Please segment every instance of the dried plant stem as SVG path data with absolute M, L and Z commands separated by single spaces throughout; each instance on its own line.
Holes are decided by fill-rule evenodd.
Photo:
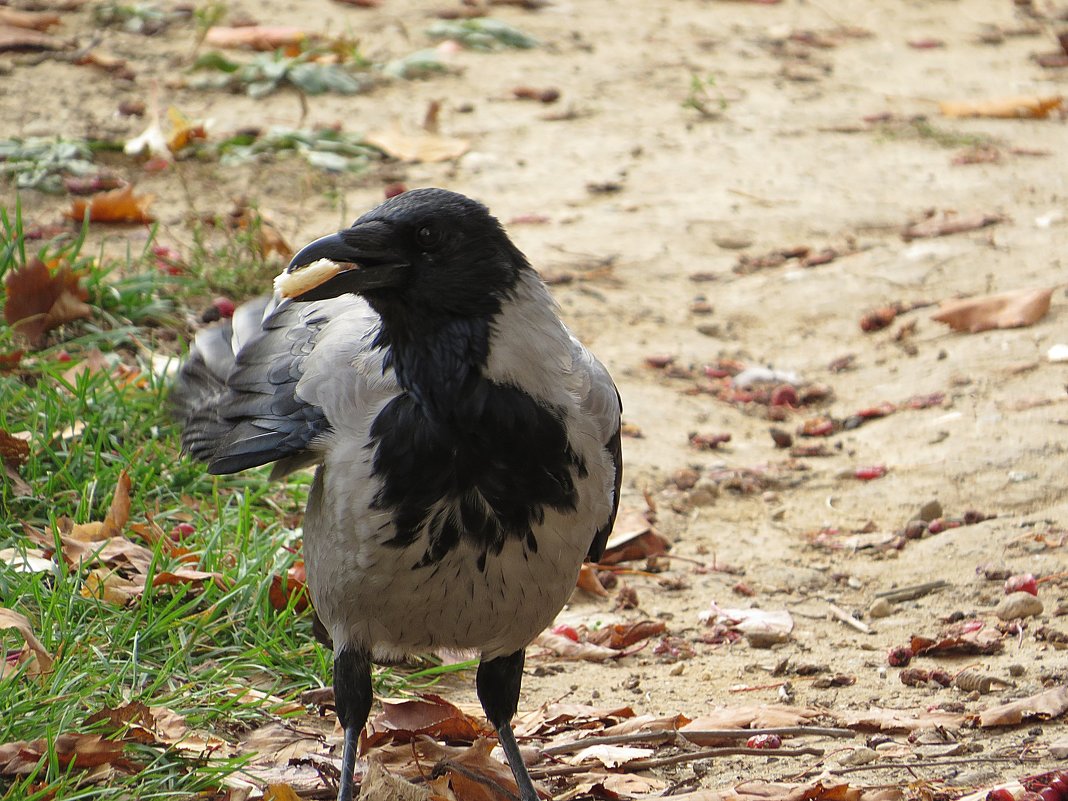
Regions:
M 639 742 L 644 743 L 658 743 L 669 742 L 677 739 L 690 740 L 695 738 L 746 739 L 755 735 L 772 734 L 783 736 L 817 736 L 847 738 L 854 737 L 856 733 L 852 729 L 819 727 L 794 726 L 751 729 L 722 729 L 679 731 L 675 730 L 638 732 L 624 734 L 590 737 L 549 746 L 541 751 L 541 756 L 550 756 L 578 751 L 590 746 L 601 745 L 613 745 Z
M 669 756 L 635 760 L 629 762 L 622 766 L 625 772 L 634 772 L 672 765 L 726 756 L 745 755 L 771 757 L 786 757 L 812 755 L 821 756 L 825 753 L 823 749 L 807 747 L 794 749 L 760 749 L 741 747 L 724 747 L 674 754 Z M 590 771 L 590 765 L 563 766 L 531 770 L 531 777 L 536 780 L 556 776 L 566 776 Z

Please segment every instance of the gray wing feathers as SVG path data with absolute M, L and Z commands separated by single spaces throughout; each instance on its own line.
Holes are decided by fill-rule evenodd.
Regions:
M 183 448 L 196 458 L 208 462 L 208 471 L 219 475 L 274 462 L 273 478 L 316 462 L 320 458 L 313 446 L 316 439 L 330 432 L 331 426 L 324 407 L 300 391 L 301 382 L 322 358 L 324 333 L 338 317 L 356 317 L 366 329 L 375 319 L 358 307 L 363 305 L 349 296 L 315 303 L 275 305 L 274 299 L 261 299 L 239 307 L 232 321 L 199 333 L 172 393 L 172 405 L 183 426 Z M 329 375 L 337 392 L 343 392 L 348 384 L 335 371 Z
M 573 338 L 572 343 L 572 354 L 576 368 L 584 366 L 589 379 L 588 389 L 581 401 L 582 410 L 598 424 L 602 437 L 602 441 L 612 460 L 615 472 L 612 506 L 608 520 L 597 532 L 588 552 L 587 560 L 595 562 L 601 558 L 607 541 L 611 533 L 618 510 L 622 478 L 621 422 L 622 406 L 618 391 L 607 370 L 582 344 Z

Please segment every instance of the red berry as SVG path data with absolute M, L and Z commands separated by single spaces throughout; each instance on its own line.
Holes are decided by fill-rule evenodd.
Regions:
M 914 655 L 913 650 L 909 647 L 897 647 L 890 650 L 888 654 L 888 664 L 895 667 L 902 667 L 908 665 Z
M 791 385 L 787 384 L 783 384 L 776 387 L 771 393 L 769 404 L 771 406 L 787 406 L 796 408 L 799 404 L 799 400 L 797 390 Z
M 1009 577 L 1006 581 L 1004 587 L 1005 594 L 1010 594 L 1014 592 L 1025 592 L 1037 596 L 1038 592 L 1038 586 L 1035 576 L 1031 574 L 1017 574 Z
M 407 191 L 406 186 L 401 182 L 387 184 L 384 188 L 384 195 L 387 200 L 390 199 Z
M 887 469 L 884 465 L 872 465 L 855 468 L 854 475 L 858 480 L 872 480 L 880 478 L 886 475 Z
M 176 534 L 179 538 L 191 535 L 195 532 L 195 528 L 192 524 L 185 522 L 177 523 L 172 530 L 172 534 Z
M 222 318 L 231 318 L 235 311 L 236 307 L 234 302 L 228 298 L 220 296 L 215 298 L 212 302 L 212 304 Z
M 755 735 L 747 740 L 747 747 L 755 749 L 775 749 L 780 748 L 782 744 L 782 740 L 779 735 L 771 734 L 763 734 L 761 735 Z
M 570 625 L 560 624 L 551 629 L 552 633 L 565 637 L 575 642 L 579 642 L 579 635 L 576 629 Z
M 62 362 L 70 362 L 72 359 L 70 353 L 65 350 L 60 350 L 56 355 L 57 361 Z

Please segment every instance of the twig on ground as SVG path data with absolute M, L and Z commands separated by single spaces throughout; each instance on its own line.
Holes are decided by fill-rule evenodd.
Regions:
M 897 588 L 876 593 L 875 598 L 883 598 L 892 603 L 916 599 L 930 593 L 950 586 L 949 582 L 944 580 L 938 580 L 909 586 Z
M 855 618 L 845 610 L 831 602 L 824 600 L 832 617 L 864 634 L 871 634 L 872 631 L 870 627 Z
M 757 735 L 772 734 L 783 736 L 816 736 L 848 738 L 857 735 L 853 730 L 844 728 L 792 726 L 752 729 L 720 729 L 681 731 L 677 730 L 638 732 L 617 735 L 595 736 L 549 746 L 540 752 L 542 756 L 549 756 L 577 751 L 594 745 L 611 745 L 637 742 L 654 743 L 669 742 L 678 738 L 685 740 L 697 737 L 705 738 L 744 739 Z
M 621 766 L 625 772 L 634 772 L 672 765 L 725 756 L 743 755 L 785 757 L 810 755 L 821 756 L 825 753 L 823 749 L 808 747 L 792 749 L 764 749 L 740 747 L 724 747 L 674 754 L 669 756 L 635 760 L 628 762 Z M 531 778 L 537 780 L 550 777 L 571 775 L 590 771 L 590 765 L 562 766 L 530 770 Z

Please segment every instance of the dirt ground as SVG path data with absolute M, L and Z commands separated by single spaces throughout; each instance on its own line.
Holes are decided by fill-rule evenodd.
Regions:
M 223 211 L 237 195 L 250 198 L 296 245 L 334 229 L 382 200 L 385 182 L 447 187 L 486 201 L 538 268 L 574 279 L 553 288 L 571 327 L 608 364 L 620 387 L 631 435 L 625 441 L 624 507 L 657 506 L 656 527 L 674 543 L 666 573 L 622 576 L 638 597 L 638 609 L 612 611 L 613 601 L 578 596 L 563 615 L 571 623 L 661 618 L 672 636 L 693 640 L 706 630 L 697 616 L 712 605 L 789 610 L 796 624 L 790 640 L 771 649 L 698 643 L 693 659 L 667 664 L 647 650 L 606 664 L 566 663 L 531 650 L 521 711 L 555 699 L 698 717 L 714 707 L 781 703 L 782 681 L 789 680 L 793 704 L 842 712 L 878 707 L 918 712 L 943 703 L 967 714 L 1068 682 L 1068 655 L 1035 636 L 1041 626 L 1068 631 L 1068 583 L 1062 578 L 1040 583 L 1043 612 L 1006 637 L 1000 654 L 918 658 L 912 665 L 955 673 L 970 664 L 1005 682 L 987 693 L 903 685 L 886 652 L 917 634 L 934 637 L 954 611 L 994 624 L 1003 581 L 986 579 L 978 566 L 1053 577 L 1068 570 L 1065 364 L 1047 360 L 1048 348 L 1068 341 L 1064 285 L 1068 236 L 1068 137 L 1063 119 L 947 119 L 937 102 L 1017 95 L 1064 95 L 1068 71 L 1040 67 L 1032 54 L 1056 50 L 1057 23 L 1023 14 L 1031 4 L 1004 0 L 849 0 L 771 4 L 682 0 L 669 3 L 559 0 L 535 12 L 502 4 L 491 13 L 542 40 L 538 49 L 455 53 L 456 74 L 385 85 L 366 95 L 311 97 L 304 121 L 296 95 L 284 91 L 263 99 L 174 87 L 191 47 L 188 27 L 151 38 L 93 26 L 88 9 L 67 14 L 60 33 L 127 59 L 137 78 L 123 82 L 88 67 L 6 54 L 0 101 L 0 137 L 54 134 L 128 139 L 145 123 L 116 113 L 121 100 L 160 98 L 223 135 L 249 124 L 419 130 L 428 102 L 440 101 L 440 131 L 471 142 L 469 153 L 446 164 L 387 164 L 361 176 L 327 176 L 290 159 L 242 168 L 187 162 L 153 175 L 128 160 L 123 169 L 140 191 L 155 193 L 163 243 L 189 244 L 189 211 Z M 961 764 L 904 768 L 877 761 L 852 783 L 898 786 L 924 779 L 959 791 L 1055 767 L 1049 745 L 1066 737 L 1063 721 L 955 733 Z M 233 1 L 229 14 L 356 37 L 375 60 L 427 46 L 424 29 L 448 2 L 398 2 L 364 10 L 324 0 Z M 1049 314 L 1032 326 L 972 334 L 951 331 L 923 307 L 902 312 L 885 330 L 862 333 L 860 317 L 876 307 L 1043 286 L 1055 288 Z M 831 388 L 829 399 L 773 422 L 763 404 L 733 405 L 709 394 L 704 367 L 726 359 L 786 372 Z M 748 779 L 794 777 L 819 761 L 740 756 L 660 772 L 669 781 L 717 789 Z M 803 420 L 823 413 L 841 421 L 865 407 L 943 392 L 941 404 L 898 412 L 822 439 L 795 435 Z M 951 519 L 973 509 L 992 519 L 889 547 L 877 547 L 934 499 Z M 979 231 L 905 241 L 901 228 L 931 210 L 1004 217 Z M 835 249 L 838 258 L 806 268 L 798 258 L 748 272 L 734 270 L 740 259 L 798 247 Z M 872 617 L 867 612 L 881 591 L 937 580 L 947 586 Z M 826 457 L 793 458 L 768 435 L 772 426 L 828 448 Z M 68 200 L 28 191 L 21 196 L 27 218 L 55 219 Z M 560 90 L 552 105 L 514 99 L 519 85 Z M 785 660 L 830 668 L 815 677 L 771 674 Z M 732 435 L 718 450 L 697 450 L 687 440 L 691 432 Z M 997 161 L 954 164 L 973 141 L 985 142 Z M 452 699 L 474 700 L 466 675 L 441 688 Z M 843 624 L 828 613 L 828 601 L 858 617 L 870 633 Z M 814 678 L 838 672 L 857 678 L 851 686 L 817 688 Z M 882 478 L 857 480 L 856 467 L 885 465 Z M 1037 763 L 982 762 L 1025 752 Z M 864 742 L 818 743 L 843 755 Z M 668 369 L 648 365 L 655 355 L 674 358 Z M 852 366 L 835 373 L 831 362 L 849 355 Z M 138 228 L 110 235 L 144 239 Z

